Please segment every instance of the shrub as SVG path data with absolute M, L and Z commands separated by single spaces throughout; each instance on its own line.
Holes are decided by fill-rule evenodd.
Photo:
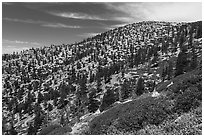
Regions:
M 183 114 L 178 117 L 180 118 L 178 118 L 169 124 L 167 125 L 163 125 L 163 128 L 166 130 L 167 134 L 180 135 L 201 135 L 202 133 L 202 108 L 201 106 L 195 109 L 192 109 L 190 112 L 186 113 Z
M 62 127 L 57 128 L 52 131 L 47 134 L 49 135 L 64 135 L 64 134 L 72 131 L 71 127 L 67 125 L 68 126 Z
M 150 124 L 157 125 L 161 123 L 167 116 L 168 112 L 166 108 L 164 108 L 163 104 L 162 104 L 156 100 L 154 101 L 156 102 L 149 102 L 146 104 L 142 104 L 142 106 L 139 111 L 138 109 L 136 115 L 133 113 L 130 115 L 126 115 L 118 120 L 119 122 L 118 127 L 122 129 L 124 129 L 124 128 L 129 132 L 133 130 L 133 129 L 136 130 L 142 129 L 145 125 Z M 168 102 L 165 102 L 161 100 L 159 100 L 166 104 Z
M 176 121 L 175 118 L 166 120 L 161 124 L 158 126 L 152 125 L 148 125 L 134 134 L 145 135 L 201 135 L 202 133 L 202 108 L 201 106 L 196 109 L 189 111 L 191 112 L 185 113 L 183 114 L 178 117 L 178 114 Z
M 197 87 L 198 89 L 198 91 L 202 91 L 202 75 L 201 70 L 197 69 L 196 70 L 189 72 L 186 73 L 182 75 L 177 76 L 176 78 L 172 79 L 173 84 L 170 86 L 169 86 L 167 90 L 173 93 L 169 95 L 169 97 L 173 97 L 171 98 L 176 99 L 181 93 L 182 95 L 184 91 L 190 87 Z M 202 100 L 202 96 L 198 96 L 200 97 L 199 100 Z M 200 93 L 201 95 L 201 92 Z
M 61 127 L 60 125 L 56 124 L 52 125 L 50 125 L 41 129 L 41 132 L 40 130 L 39 135 L 46 135 L 53 131 L 54 130 Z
M 161 123 L 168 115 L 170 111 L 169 108 L 170 105 L 168 101 L 164 98 L 158 98 L 146 97 L 148 98 L 144 98 L 136 100 L 123 104 L 117 106 L 105 112 L 101 115 L 93 119 L 90 123 L 90 133 L 93 134 L 107 134 L 108 130 L 110 126 L 114 125 L 114 130 L 118 132 L 118 131 L 126 133 L 127 132 L 136 131 L 143 128 L 145 125 L 149 124 L 153 124 L 157 125 Z
M 166 135 L 166 133 L 160 126 L 152 125 L 147 125 L 147 126 L 140 130 L 136 133 L 134 134 L 139 135 Z
M 199 102 L 200 99 L 202 99 L 202 95 L 201 91 L 199 91 L 197 87 L 190 87 L 186 89 L 185 92 L 179 95 L 178 96 L 175 102 L 175 104 L 174 111 L 178 113 L 184 112 L 188 112 L 191 108 L 195 108 L 195 107 L 199 106 L 200 103 Z

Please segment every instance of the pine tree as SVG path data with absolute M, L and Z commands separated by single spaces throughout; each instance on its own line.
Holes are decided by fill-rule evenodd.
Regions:
M 52 106 L 49 102 L 47 109 L 49 110 L 47 111 L 52 111 L 53 109 L 53 104 Z
M 7 119 L 2 113 L 2 135 L 5 135 L 8 129 L 7 128 Z
M 132 68 L 133 68 L 134 64 L 134 56 L 132 51 L 131 54 L 129 57 L 129 67 Z
M 109 87 L 108 87 L 106 92 L 103 97 L 102 103 L 99 109 L 100 109 L 101 112 L 105 110 L 112 104 L 117 100 L 116 95 L 115 95 L 113 90 Z
M 166 77 L 167 73 L 167 71 L 166 67 L 163 67 L 162 74 L 162 81 L 164 81 Z
M 96 89 L 93 89 L 89 94 L 89 96 L 88 109 L 90 113 L 94 113 L 99 107 L 100 103 L 96 98 L 96 92 L 97 94 Z
M 153 92 L 156 86 L 156 85 L 155 81 L 153 81 L 150 88 L 149 92 Z
M 91 71 L 90 73 L 89 78 L 89 83 L 95 82 L 94 81 L 94 73 L 93 75 Z
M 170 59 L 168 62 L 168 65 L 167 72 L 168 78 L 166 79 L 170 80 L 172 78 L 173 72 L 173 63 Z
M 39 105 L 43 100 L 44 99 L 43 96 L 41 92 L 38 92 L 38 97 L 37 97 Z
M 25 92 L 23 88 L 20 88 L 17 93 L 17 96 L 18 100 L 22 100 L 24 93 Z
M 192 56 L 190 64 L 190 69 L 192 70 L 196 68 L 198 64 L 197 63 L 197 56 L 195 52 L 195 48 L 193 46 L 192 51 Z
M 82 78 L 79 83 L 80 87 L 78 94 L 78 97 L 82 100 L 84 101 L 87 97 L 87 88 L 86 84 L 87 82 L 87 78 L 85 74 L 82 76 Z
M 162 77 L 163 82 L 168 74 L 168 70 L 167 65 L 166 63 L 168 62 L 163 62 L 162 69 L 162 73 L 161 75 Z
M 102 84 L 101 73 L 101 69 L 99 65 L 98 67 L 98 71 L 96 75 L 97 89 L 97 93 L 101 93 L 102 91 L 102 86 L 101 88 Z
M 179 46 L 181 49 L 183 47 L 184 39 L 184 33 L 182 32 L 180 37 Z
M 11 127 L 9 131 L 9 133 L 10 135 L 17 135 L 19 133 L 15 129 L 13 125 L 13 124 L 11 124 Z M 11 122 L 12 123 L 12 122 Z
M 66 98 L 67 94 L 66 87 L 66 85 L 64 81 L 62 83 L 61 81 L 59 88 L 60 96 L 62 99 Z
M 136 85 L 137 85 L 136 88 L 136 93 L 135 91 L 136 95 L 138 95 L 139 96 L 143 94 L 144 90 L 144 81 L 142 77 L 139 77 L 139 78 Z
M 184 69 L 187 65 L 187 56 L 186 49 L 182 49 L 179 54 L 177 60 L 176 64 L 176 68 L 175 77 L 179 75 L 184 73 Z
M 74 66 L 75 65 L 72 65 L 71 74 L 71 81 L 74 82 L 76 81 L 76 72 Z
M 27 134 L 29 135 L 33 135 L 35 131 L 34 132 L 34 128 L 32 124 L 29 124 L 29 126 L 27 130 Z
M 159 54 L 156 52 L 155 53 L 152 60 L 151 59 L 151 64 L 153 64 L 157 63 Z
M 60 119 L 60 123 L 63 127 L 65 124 L 65 122 L 64 115 L 61 115 Z
M 35 116 L 34 120 L 34 124 L 33 133 L 36 134 L 37 133 L 39 128 L 40 128 L 42 121 L 41 116 L 40 118 L 40 113 L 39 113 Z
M 195 38 L 197 39 L 202 38 L 202 21 L 198 21 L 200 22 L 196 22 L 197 27 L 196 30 L 196 34 Z
M 76 93 L 76 106 L 78 106 L 78 108 L 77 113 L 81 112 L 82 113 L 84 112 L 87 101 L 87 89 L 86 84 L 87 80 L 86 75 L 83 75 L 80 81 L 79 82 L 79 87 Z
M 130 82 L 126 79 L 122 85 L 121 88 L 121 98 L 122 100 L 126 99 L 131 96 Z
M 81 63 L 79 62 L 77 62 L 77 69 L 81 69 Z

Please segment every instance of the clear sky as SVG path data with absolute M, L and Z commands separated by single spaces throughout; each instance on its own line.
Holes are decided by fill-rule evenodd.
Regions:
M 2 2 L 2 53 L 10 53 L 14 51 L 19 51 L 33 47 L 48 46 L 52 44 L 70 44 L 76 41 L 77 42 L 89 37 L 93 36 L 97 34 L 126 24 L 143 21 L 150 21 L 154 20 L 159 21 L 171 21 L 175 22 L 188 21 L 195 21 L 202 20 L 202 4 L 198 2 L 193 3 L 185 2 L 176 3 L 168 2 L 163 3 L 153 2 L 147 2 L 143 3 L 141 2 L 129 3 L 131 2 L 123 3 L 107 3 L 109 2 L 91 3 L 90 2 L 82 3 L 83 2 L 77 3 L 70 2 L 64 3 L 61 2 L 57 3 L 36 3 L 32 2 L 26 3 L 16 3 Z

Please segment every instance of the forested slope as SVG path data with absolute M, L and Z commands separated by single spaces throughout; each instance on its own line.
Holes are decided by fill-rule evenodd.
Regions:
M 51 134 L 63 134 L 71 132 L 70 128 L 79 123 L 84 115 L 92 115 L 96 113 L 100 116 L 90 122 L 90 130 L 85 134 L 110 134 L 106 132 L 100 132 L 103 124 L 93 127 L 94 120 L 99 124 L 98 120 L 104 114 L 121 107 L 118 103 L 136 99 L 142 95 L 159 92 L 169 91 L 160 99 L 145 98 L 147 108 L 143 110 L 139 105 L 135 107 L 140 109 L 131 110 L 135 113 L 141 109 L 141 117 L 149 115 L 143 115 L 151 104 L 161 107 L 167 103 L 162 103 L 163 97 L 171 98 L 167 104 L 171 106 L 168 110 L 162 111 L 161 118 L 158 123 L 155 121 L 148 121 L 136 123 L 136 127 L 131 127 L 131 120 L 138 117 L 131 114 L 130 123 L 125 122 L 127 128 L 133 128 L 119 133 L 130 134 L 129 130 L 138 131 L 150 125 L 158 125 L 164 122 L 167 113 L 171 113 L 181 115 L 193 110 L 188 109 L 177 112 L 175 107 L 181 108 L 174 102 L 179 101 L 179 97 L 187 94 L 188 99 L 193 95 L 196 105 L 190 103 L 190 106 L 199 106 L 202 85 L 200 83 L 202 80 L 201 69 L 202 65 L 202 22 L 185 23 L 151 22 L 148 21 L 130 24 L 100 34 L 94 37 L 86 39 L 78 43 L 57 45 L 26 50 L 19 53 L 7 54 L 2 54 L 2 114 L 3 119 L 2 123 L 3 134 L 47 134 L 54 130 L 59 130 Z M 191 84 L 178 82 L 180 76 L 185 82 L 185 78 L 191 76 L 196 78 Z M 122 128 L 117 128 L 117 132 L 109 132 L 115 134 Z M 126 118 L 119 115 L 123 122 Z M 101 121 L 107 123 L 106 119 Z M 109 122 L 108 126 L 113 125 Z M 171 91 L 168 90 L 171 86 Z M 130 104 L 129 109 L 132 109 Z

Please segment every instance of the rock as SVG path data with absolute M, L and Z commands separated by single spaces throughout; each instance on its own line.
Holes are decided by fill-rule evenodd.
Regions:
M 161 94 L 156 91 L 155 91 L 153 92 L 152 93 L 152 97 L 157 97 Z
M 89 127 L 88 128 L 88 123 L 77 123 L 72 127 L 72 131 L 69 133 L 73 135 L 73 134 L 76 135 L 82 134 L 87 131 Z

